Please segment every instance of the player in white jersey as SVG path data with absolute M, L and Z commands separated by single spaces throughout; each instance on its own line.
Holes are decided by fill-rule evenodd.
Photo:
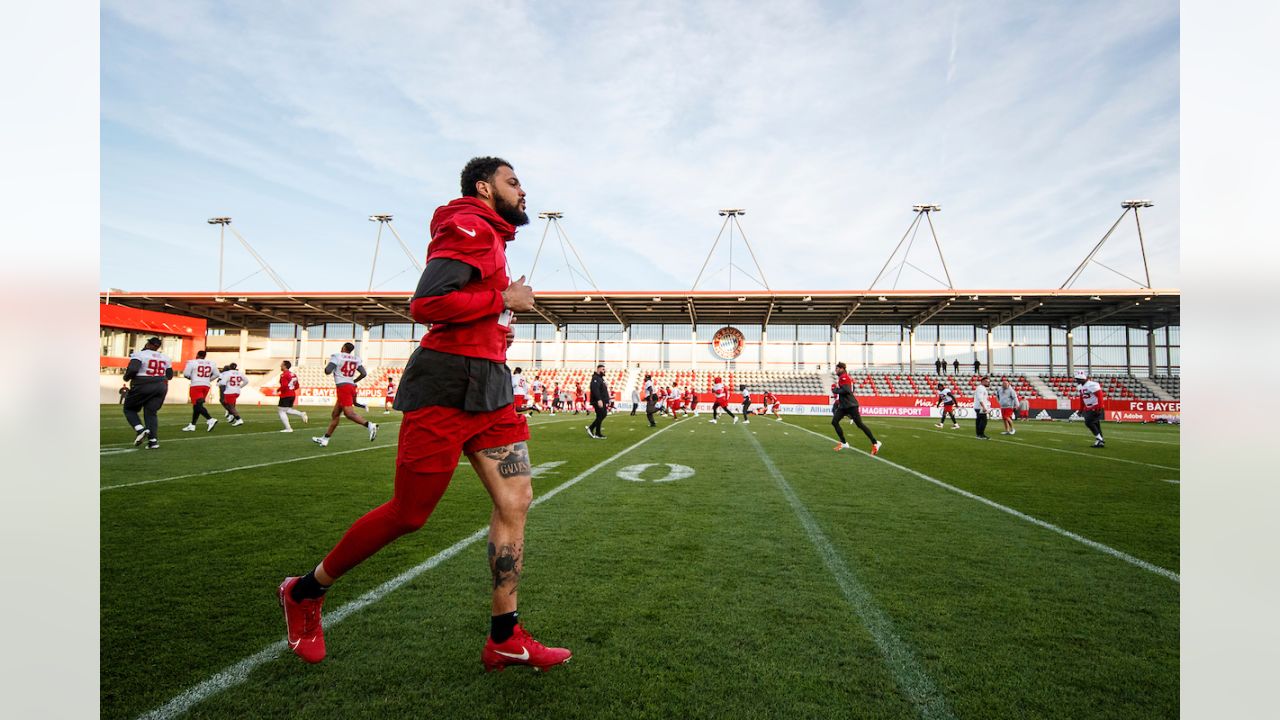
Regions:
M 517 413 L 525 412 L 531 410 L 527 403 L 529 389 L 528 384 L 522 373 L 522 368 L 516 367 L 512 373 L 512 383 L 514 408 Z
M 222 373 L 222 379 L 225 383 L 221 401 L 231 417 L 230 424 L 234 426 L 240 426 L 244 424 L 243 418 L 238 414 L 237 404 L 240 393 L 248 387 L 248 378 L 238 370 L 238 363 L 231 363 L 226 371 Z
M 313 437 L 312 441 L 322 446 L 327 446 L 330 438 L 344 415 L 351 421 L 368 429 L 369 440 L 374 441 L 377 433 L 377 424 L 368 421 L 353 409 L 357 392 L 357 383 L 368 375 L 359 356 L 354 354 L 355 346 L 349 342 L 344 344 L 339 352 L 332 354 L 325 368 L 325 374 L 334 376 L 337 398 L 331 414 L 331 420 L 323 437 Z
M 751 394 L 747 386 L 744 384 L 740 386 L 740 393 L 742 397 L 742 404 L 741 408 L 743 424 L 749 424 L 750 408 L 752 403 Z
M 536 375 L 531 387 L 533 399 L 533 407 L 541 413 L 543 410 L 543 396 L 545 389 L 544 383 L 540 380 L 540 375 Z
M 205 419 L 207 431 L 211 431 L 218 420 L 212 417 L 205 406 L 206 399 L 213 382 L 219 378 L 220 374 L 215 364 L 206 358 L 206 350 L 199 350 L 195 359 L 189 360 L 182 374 L 190 381 L 189 398 L 193 406 L 191 422 L 181 430 L 184 432 L 191 432 L 196 430 L 196 422 L 202 415 Z
M 134 445 L 139 446 L 146 440 L 148 449 L 158 449 L 158 411 L 163 404 L 168 391 L 168 381 L 174 374 L 169 358 L 159 351 L 162 343 L 157 336 L 147 339 L 143 349 L 132 354 L 123 377 L 132 384 L 123 404 L 124 415 L 136 433 Z M 137 413 L 139 409 L 143 410 L 146 425 Z
M 1096 438 L 1092 448 L 1105 448 L 1105 443 L 1101 428 L 1101 423 L 1104 418 L 1104 406 L 1106 395 L 1099 384 L 1089 378 L 1086 371 L 1082 370 L 1075 373 L 1075 380 L 1078 386 L 1085 425 Z

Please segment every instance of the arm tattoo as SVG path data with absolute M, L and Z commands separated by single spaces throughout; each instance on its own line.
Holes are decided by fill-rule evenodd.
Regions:
M 491 540 L 488 544 L 488 556 L 494 583 L 494 590 L 504 587 L 509 587 L 508 594 L 513 594 L 517 591 L 522 572 L 523 548 L 522 543 L 505 544 L 497 548 Z
M 501 477 L 506 478 L 531 475 L 531 468 L 527 444 L 522 442 L 511 445 L 481 450 L 483 456 L 498 463 L 498 469 Z

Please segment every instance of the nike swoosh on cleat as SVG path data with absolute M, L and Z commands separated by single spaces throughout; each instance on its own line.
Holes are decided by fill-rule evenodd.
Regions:
M 291 649 L 296 650 L 300 644 L 301 640 L 301 639 L 293 641 L 289 641 L 289 643 L 291 647 Z
M 461 227 L 462 226 L 455 226 L 462 232 L 472 237 L 476 237 L 477 231 L 473 230 L 469 230 Z
M 522 654 L 516 654 L 495 650 L 493 651 L 500 655 L 517 660 L 523 661 L 529 659 L 529 653 L 527 649 L 522 647 Z

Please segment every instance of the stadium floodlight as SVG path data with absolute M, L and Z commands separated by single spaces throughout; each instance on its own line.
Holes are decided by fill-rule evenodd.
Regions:
M 1019 296 L 1012 296 L 1012 300 L 1015 301 L 1022 301 L 1022 296 L 1018 295 Z
M 810 296 L 804 296 L 802 299 L 803 302 L 810 302 L 812 301 L 812 297 Z
M 652 299 L 653 302 L 661 302 L 662 298 L 658 296 L 654 296 Z
M 883 302 L 885 302 L 889 299 L 885 296 L 882 295 L 878 297 L 878 301 Z
M 1143 199 L 1141 200 L 1130 200 L 1122 202 L 1121 207 L 1127 209 L 1131 209 L 1153 207 L 1153 203 L 1149 200 Z
M 739 296 L 737 299 L 738 302 L 745 302 L 747 298 L 744 296 Z
M 745 215 L 745 209 L 739 208 L 728 208 L 724 209 L 720 209 L 718 214 L 721 216 L 738 216 Z
M 588 295 L 587 295 L 583 298 L 583 302 L 591 302 L 592 300 L 592 296 Z
M 559 211 L 549 211 L 545 212 L 541 212 L 537 215 L 541 219 L 559 219 L 563 217 L 563 213 Z
M 230 224 L 232 220 L 230 217 L 214 217 L 207 220 L 207 224 L 216 224 L 225 226 Z
M 393 215 L 389 214 L 375 214 L 368 217 L 369 221 L 380 222 L 391 222 L 393 219 Z
M 1101 301 L 1102 299 L 1099 295 L 1094 295 L 1090 297 L 1091 300 L 1096 301 Z
M 940 211 L 941 209 L 940 205 L 936 204 L 918 204 L 913 206 L 913 211 L 918 212 L 929 212 Z

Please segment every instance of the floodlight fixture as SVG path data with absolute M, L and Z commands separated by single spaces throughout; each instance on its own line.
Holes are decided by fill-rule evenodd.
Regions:
M 810 302 L 812 301 L 812 297 L 810 296 L 804 296 L 802 299 L 803 302 Z
M 375 214 L 368 217 L 369 221 L 382 222 L 390 222 L 393 220 L 393 216 L 390 214 Z
M 1020 301 L 1022 300 L 1022 296 L 1018 295 L 1019 296 L 1012 296 L 1012 300 L 1015 301 Z
M 878 297 L 878 301 L 883 302 L 887 302 L 888 298 L 882 295 Z
M 739 208 L 728 208 L 724 209 L 720 209 L 718 214 L 721 216 L 738 216 L 745 215 L 745 209 Z
M 739 296 L 737 299 L 738 302 L 745 302 L 747 298 L 744 296 Z
M 941 209 L 940 205 L 936 204 L 918 204 L 913 206 L 913 211 L 918 212 L 927 212 L 940 211 Z
M 1122 202 L 1121 207 L 1127 209 L 1132 209 L 1153 207 L 1153 203 L 1149 200 L 1143 199 L 1141 200 L 1130 200 Z
M 544 212 L 540 212 L 537 216 L 541 219 L 559 219 L 563 217 L 563 213 L 559 211 L 548 211 Z
M 1101 301 L 1102 299 L 1099 295 L 1094 295 L 1090 297 L 1091 300 L 1096 301 Z
M 207 224 L 216 224 L 225 226 L 230 224 L 232 219 L 229 217 L 214 217 L 207 220 Z

